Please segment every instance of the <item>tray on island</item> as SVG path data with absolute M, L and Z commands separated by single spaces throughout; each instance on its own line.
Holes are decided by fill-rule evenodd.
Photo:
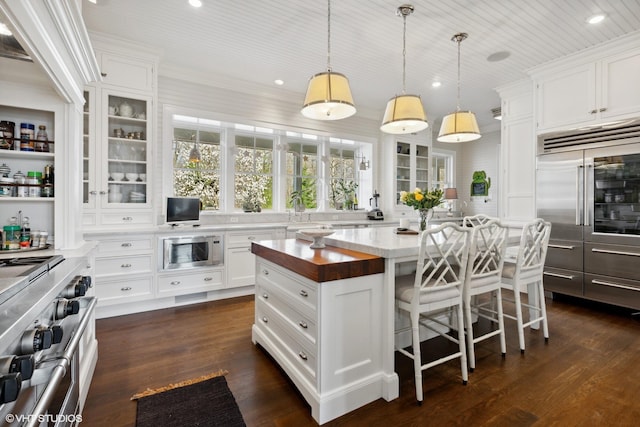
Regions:
M 418 235 L 419 233 L 420 232 L 415 230 L 409 229 L 403 229 L 395 228 L 394 231 L 395 234 L 404 235 Z

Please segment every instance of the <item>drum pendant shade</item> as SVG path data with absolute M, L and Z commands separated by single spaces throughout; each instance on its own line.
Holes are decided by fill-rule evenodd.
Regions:
M 439 134 L 437 140 L 441 142 L 456 143 L 463 142 L 467 142 L 479 139 L 481 136 L 475 115 L 470 111 L 457 111 L 448 115 L 443 118 Z
M 338 120 L 351 116 L 356 112 L 347 77 L 342 74 L 329 71 L 313 75 L 309 82 L 302 110 L 302 114 L 306 117 L 313 119 L 324 120 Z
M 388 101 L 383 118 L 383 122 L 380 128 L 383 132 L 391 134 L 404 134 L 422 131 L 428 127 L 428 123 L 426 117 L 420 97 L 416 95 L 399 95 Z

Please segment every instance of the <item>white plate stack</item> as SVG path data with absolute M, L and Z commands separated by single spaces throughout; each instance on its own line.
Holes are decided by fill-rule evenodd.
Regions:
M 133 190 L 130 194 L 130 201 L 134 203 L 143 203 L 146 201 L 146 197 L 144 193 L 137 192 L 133 192 Z

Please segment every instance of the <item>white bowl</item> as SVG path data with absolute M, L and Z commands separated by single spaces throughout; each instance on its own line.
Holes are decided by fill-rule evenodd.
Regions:
M 311 228 L 306 228 L 298 230 L 299 233 L 303 234 L 312 238 L 313 240 L 312 245 L 311 243 L 310 248 L 324 248 L 325 246 L 323 238 L 330 235 L 334 233 L 333 229 L 324 225 L 323 227 Z
M 144 173 L 140 173 L 138 176 L 139 178 L 142 182 L 146 182 L 146 174 Z
M 120 181 L 124 178 L 125 174 L 120 172 L 113 172 L 109 175 L 113 178 L 114 181 Z
M 137 177 L 138 179 L 138 174 L 136 173 L 126 173 L 125 175 L 127 180 L 130 181 L 136 181 Z

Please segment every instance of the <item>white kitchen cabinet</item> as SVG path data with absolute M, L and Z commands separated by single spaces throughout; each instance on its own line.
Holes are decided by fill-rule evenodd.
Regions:
M 154 240 L 152 234 L 138 234 L 126 235 L 121 234 L 113 236 L 93 235 L 85 235 L 85 239 L 99 241 L 95 257 L 95 272 L 94 285 L 96 294 L 98 298 L 97 317 L 102 317 L 102 313 L 109 310 L 109 306 L 119 305 L 123 306 L 130 303 L 152 299 L 154 295 Z
M 250 232 L 228 232 L 226 238 L 225 261 L 227 274 L 225 287 L 230 288 L 246 286 L 251 286 L 255 284 L 255 257 L 251 252 L 251 245 L 252 241 L 281 239 L 285 238 L 285 233 L 284 229 L 272 229 L 268 230 L 257 230 Z
M 257 258 L 257 271 L 255 321 L 252 333 L 252 340 L 264 347 L 287 374 L 310 405 L 313 417 L 320 425 L 381 397 L 380 375 L 382 370 L 382 346 L 379 331 L 382 326 L 380 313 L 382 300 L 382 274 L 377 274 L 317 283 L 262 258 Z
M 95 102 L 91 103 L 85 122 L 89 128 L 84 133 L 85 139 L 83 190 L 83 225 L 89 228 L 97 226 L 128 226 L 153 223 L 151 197 L 152 155 L 154 142 L 152 120 L 153 112 L 152 97 L 109 89 L 97 89 L 84 93 L 90 97 L 94 93 Z M 93 105 L 95 112 L 90 111 Z
M 154 74 L 155 62 L 152 60 L 146 60 L 142 59 L 138 56 L 132 57 L 125 55 L 104 51 L 100 49 L 95 49 L 96 57 L 98 61 L 103 80 L 103 84 L 119 87 L 147 91 L 153 91 L 155 86 L 155 78 Z
M 401 191 L 411 192 L 418 187 L 424 190 L 428 189 L 429 179 L 429 147 L 425 144 L 398 140 L 396 143 L 395 166 L 396 197 L 395 200 L 396 204 L 401 205 L 400 196 Z
M 564 65 L 556 69 L 547 67 L 541 74 L 533 73 L 536 87 L 537 133 L 558 129 L 603 123 L 609 121 L 636 117 L 640 111 L 640 82 L 637 78 L 640 73 L 640 49 L 633 49 L 597 60 L 570 66 Z

